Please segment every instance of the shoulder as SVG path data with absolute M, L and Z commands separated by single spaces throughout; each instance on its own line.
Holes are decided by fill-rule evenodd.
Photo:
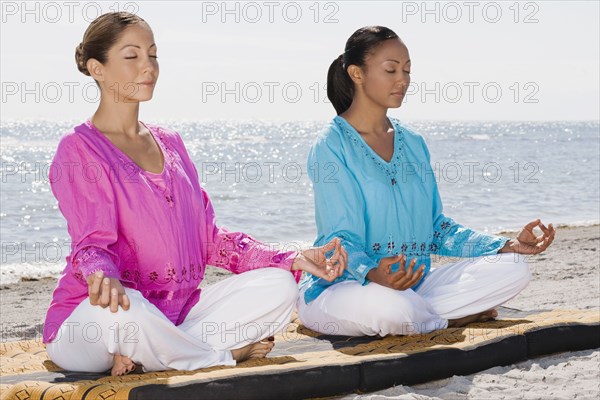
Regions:
M 329 154 L 341 156 L 346 146 L 343 129 L 335 119 L 333 119 L 319 131 L 312 145 L 311 152 L 322 155 Z
M 424 141 L 424 136 L 419 133 L 416 130 L 412 125 L 406 122 L 401 121 L 397 118 L 389 117 L 390 120 L 398 130 L 400 130 L 406 139 L 416 141 Z
M 426 141 L 424 136 L 416 131 L 416 129 L 410 124 L 399 120 L 395 118 L 390 117 L 390 121 L 395 125 L 397 131 L 400 131 L 406 144 L 410 146 L 419 146 L 423 147 L 426 152 L 428 152 Z
M 188 160 L 188 154 L 187 149 L 179 132 L 174 129 L 167 127 L 155 124 L 144 124 L 156 135 L 157 139 L 161 141 L 168 151 L 176 153 L 182 160 Z
M 66 132 L 60 137 L 57 148 L 55 157 L 83 157 L 90 156 L 95 153 L 95 149 L 90 139 L 92 133 L 90 127 L 85 123 L 75 126 Z

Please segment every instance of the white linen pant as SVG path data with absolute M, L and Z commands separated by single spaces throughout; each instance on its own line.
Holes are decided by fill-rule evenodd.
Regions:
M 290 321 L 299 290 L 292 274 L 288 271 L 276 268 L 261 268 L 230 277 L 202 290 L 199 301 L 190 311 L 183 323 L 177 326 L 136 290 L 125 288 L 131 303 L 129 310 L 112 313 L 108 307 L 92 306 L 87 298 L 81 302 L 61 326 L 55 339 L 47 345 L 47 352 L 51 360 L 65 370 L 92 372 L 104 372 L 112 367 L 114 354 L 118 353 L 143 366 L 143 371 L 180 370 L 193 370 L 215 365 L 236 365 L 230 351 L 261 340 L 282 331 Z
M 479 313 L 501 305 L 518 294 L 529 283 L 531 274 L 524 256 L 514 253 L 503 253 L 497 255 L 472 258 L 431 269 L 422 284 L 415 290 L 410 289 L 402 291 L 396 290 L 371 282 L 363 286 L 356 281 L 344 281 L 329 287 L 314 300 L 307 305 L 304 300 L 305 288 L 301 289 L 297 303 L 299 316 L 304 326 L 321 333 L 347 336 L 404 335 L 424 333 L 448 327 L 448 319 L 455 319 Z

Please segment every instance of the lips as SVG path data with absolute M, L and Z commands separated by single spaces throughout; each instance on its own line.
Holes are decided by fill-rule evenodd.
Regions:
M 137 84 L 143 85 L 147 85 L 150 86 L 155 84 L 155 82 L 153 81 L 144 81 L 146 82 L 141 82 Z

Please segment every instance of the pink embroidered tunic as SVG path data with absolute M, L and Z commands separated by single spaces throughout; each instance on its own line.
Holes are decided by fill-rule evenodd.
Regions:
M 164 168 L 159 174 L 143 170 L 99 131 L 88 120 L 61 138 L 49 172 L 49 181 L 60 210 L 66 219 L 71 242 L 71 252 L 66 258 L 66 266 L 54 292 L 44 325 L 43 342 L 48 344 L 55 338 L 60 326 L 80 303 L 88 298 L 88 286 L 85 277 L 102 270 L 105 276 L 118 278 L 124 286 L 138 290 L 176 325 L 181 324 L 192 307 L 199 301 L 201 291 L 198 287 L 204 276 L 206 265 L 213 265 L 238 273 L 264 267 L 274 267 L 289 270 L 297 253 L 293 251 L 278 251 L 242 232 L 230 232 L 215 225 L 215 214 L 207 193 L 200 185 L 198 173 L 178 133 L 152 125 L 146 125 L 163 154 Z M 302 271 L 292 271 L 297 282 Z

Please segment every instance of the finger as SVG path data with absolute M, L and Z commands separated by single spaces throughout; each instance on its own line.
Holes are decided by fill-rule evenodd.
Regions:
M 342 275 L 347 266 L 347 255 L 343 253 L 342 252 L 341 261 L 336 267 L 335 265 L 335 272 L 338 277 Z
M 552 242 L 553 242 L 554 238 L 554 234 L 552 233 L 543 243 L 543 247 L 542 251 L 549 247 Z
M 343 262 L 344 260 L 348 260 L 348 254 L 345 249 L 341 246 L 340 247 L 338 252 L 340 259 L 340 261 Z
M 398 256 L 385 257 L 380 260 L 380 265 L 385 266 L 390 266 L 393 264 L 397 263 L 402 260 L 403 255 L 396 255 Z
M 538 225 L 541 230 L 546 234 L 549 234 L 550 233 L 548 228 L 540 221 L 540 223 Z
M 336 272 L 337 264 L 334 266 L 327 264 L 325 268 L 325 272 L 328 276 L 332 278 L 332 279 L 335 278 Z
M 556 231 L 553 230 L 550 235 L 550 239 L 549 237 L 550 243 L 552 243 L 555 237 L 555 235 Z
M 410 282 L 408 282 L 409 288 L 413 287 L 414 285 L 420 281 L 424 271 L 425 267 L 425 265 L 421 265 L 416 271 L 413 275 L 413 276 Z
M 325 264 L 328 265 L 333 266 L 331 267 L 338 265 L 340 262 L 341 254 L 336 253 L 330 258 L 325 260 Z
M 545 236 L 543 241 L 541 242 L 542 246 L 546 246 L 550 244 L 554 239 L 555 234 L 556 233 L 552 232 Z
M 112 287 L 110 290 L 110 311 L 114 313 L 118 311 L 119 299 L 118 291 L 116 287 Z
M 536 219 L 526 224 L 524 228 L 526 230 L 531 231 L 541 222 L 540 219 Z
M 110 301 L 110 279 L 107 277 L 105 277 L 102 282 L 99 305 L 104 308 L 107 307 Z
M 92 283 L 89 287 L 89 291 L 90 303 L 93 305 L 97 305 L 99 300 L 100 287 L 102 282 L 103 272 L 99 271 L 94 274 L 94 275 Z
M 130 301 L 127 294 L 125 293 L 120 296 L 120 304 L 124 311 L 125 309 L 125 311 L 129 310 L 130 306 Z
M 409 268 L 408 268 L 404 265 L 402 265 L 397 272 L 393 274 L 391 278 L 392 280 L 392 284 L 394 285 L 398 285 L 402 282 L 407 282 L 410 277 L 409 272 Z M 410 263 L 409 266 L 410 268 Z
M 390 276 L 389 282 L 392 287 L 396 289 L 397 289 L 404 284 L 406 275 L 406 271 L 404 270 L 399 270 Z
M 420 281 L 424 273 L 425 267 L 424 263 L 417 268 L 415 267 L 414 263 L 411 263 L 412 272 L 412 276 L 410 276 L 410 278 L 405 280 L 402 284 L 402 286 L 401 290 L 405 290 L 413 287 L 416 283 Z
M 539 236 L 535 238 L 535 242 L 537 243 L 541 243 L 542 242 L 547 238 L 547 234 L 545 232 L 544 234 Z
M 416 259 L 412 258 L 406 270 L 406 272 L 403 278 L 402 277 L 403 285 L 409 284 L 408 283 L 412 280 L 413 276 L 413 273 L 416 262 Z
M 341 240 L 337 238 L 335 238 L 335 248 L 336 252 L 341 252 L 341 251 L 343 248 L 341 244 Z
M 417 259 L 413 258 L 410 263 L 409 266 L 408 275 L 412 276 Z
M 325 253 L 335 248 L 340 239 L 337 238 L 335 238 L 331 240 L 326 244 L 322 247 L 322 251 Z

